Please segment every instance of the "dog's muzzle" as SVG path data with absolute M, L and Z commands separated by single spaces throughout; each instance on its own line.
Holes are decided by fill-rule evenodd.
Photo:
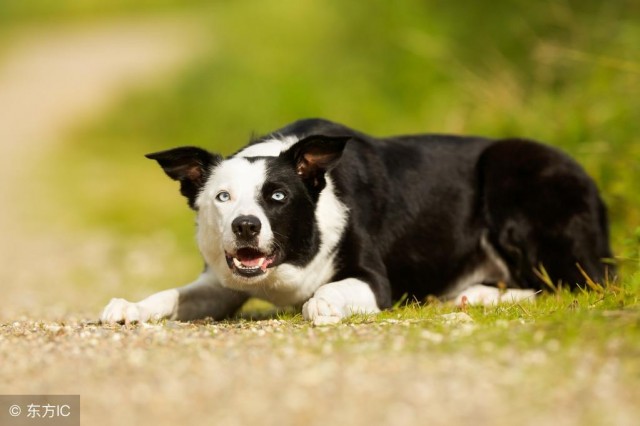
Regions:
M 258 217 L 251 215 L 243 215 L 234 219 L 231 225 L 232 231 L 236 238 L 236 242 L 238 247 L 234 252 L 225 252 L 226 260 L 229 267 L 234 273 L 247 278 L 259 276 L 267 273 L 267 269 L 275 264 L 277 257 L 276 251 L 270 252 L 265 252 L 258 247 L 258 237 L 262 228 L 262 225 Z

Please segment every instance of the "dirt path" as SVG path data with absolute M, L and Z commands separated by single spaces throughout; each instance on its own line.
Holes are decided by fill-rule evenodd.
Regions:
M 41 191 L 48 191 L 47 186 L 33 180 L 33 168 L 53 149 L 64 140 L 65 132 L 78 123 L 104 111 L 121 94 L 131 88 L 157 83 L 173 74 L 198 53 L 202 38 L 202 26 L 192 17 L 168 18 L 163 17 L 143 18 L 137 16 L 134 20 L 122 20 L 70 26 L 66 25 L 36 29 L 30 28 L 15 32 L 7 49 L 0 51 L 0 210 L 0 254 L 2 261 L 0 276 L 5 304 L 0 317 L 9 319 L 16 313 L 32 312 L 41 307 L 55 311 L 47 297 L 65 290 L 64 285 L 78 264 L 96 257 L 90 254 L 104 249 L 104 243 L 79 236 L 61 238 L 44 223 L 33 224 L 25 220 L 31 210 L 46 208 L 38 202 Z

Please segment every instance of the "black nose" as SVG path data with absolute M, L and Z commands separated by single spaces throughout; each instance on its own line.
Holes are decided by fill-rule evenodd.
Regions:
M 257 217 L 249 215 L 240 216 L 233 220 L 232 225 L 232 230 L 235 235 L 239 238 L 247 240 L 251 239 L 258 235 L 261 229 L 261 222 Z

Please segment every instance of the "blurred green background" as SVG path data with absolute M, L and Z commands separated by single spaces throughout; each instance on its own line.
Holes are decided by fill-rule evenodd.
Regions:
M 107 112 L 92 120 L 78 123 L 59 148 L 41 164 L 42 177 L 51 184 L 50 196 L 67 209 L 64 220 L 69 229 L 104 230 L 120 239 L 137 238 L 162 230 L 176 236 L 178 250 L 192 259 L 183 268 L 193 268 L 199 261 L 193 243 L 193 218 L 177 191 L 177 185 L 167 179 L 156 165 L 142 157 L 145 153 L 181 145 L 197 145 L 228 154 L 244 144 L 252 134 L 266 133 L 301 117 L 325 117 L 375 135 L 426 132 L 475 134 L 493 137 L 525 136 L 558 146 L 577 158 L 597 181 L 610 210 L 614 248 L 635 283 L 637 277 L 640 234 L 640 1 L 575 1 L 400 1 L 240 1 L 116 0 L 112 1 L 48 0 L 0 2 L 0 47 L 10 43 L 10 31 L 21 26 L 96 21 L 126 16 L 195 14 L 206 32 L 203 52 L 169 82 L 123 93 Z

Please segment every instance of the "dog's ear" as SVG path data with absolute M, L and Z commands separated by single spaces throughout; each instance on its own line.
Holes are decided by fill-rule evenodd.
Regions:
M 223 159 L 221 156 L 196 147 L 180 147 L 174 149 L 148 154 L 144 157 L 157 161 L 167 175 L 172 179 L 180 182 L 180 193 L 186 197 L 191 208 L 195 210 L 195 202 L 198 195 L 208 178 L 212 167 Z
M 324 177 L 325 173 L 337 165 L 341 157 L 347 142 L 351 138 L 348 136 L 310 136 L 299 141 L 282 154 L 286 158 L 292 163 L 297 173 L 309 188 L 314 189 L 318 192 L 325 187 L 326 182 Z

